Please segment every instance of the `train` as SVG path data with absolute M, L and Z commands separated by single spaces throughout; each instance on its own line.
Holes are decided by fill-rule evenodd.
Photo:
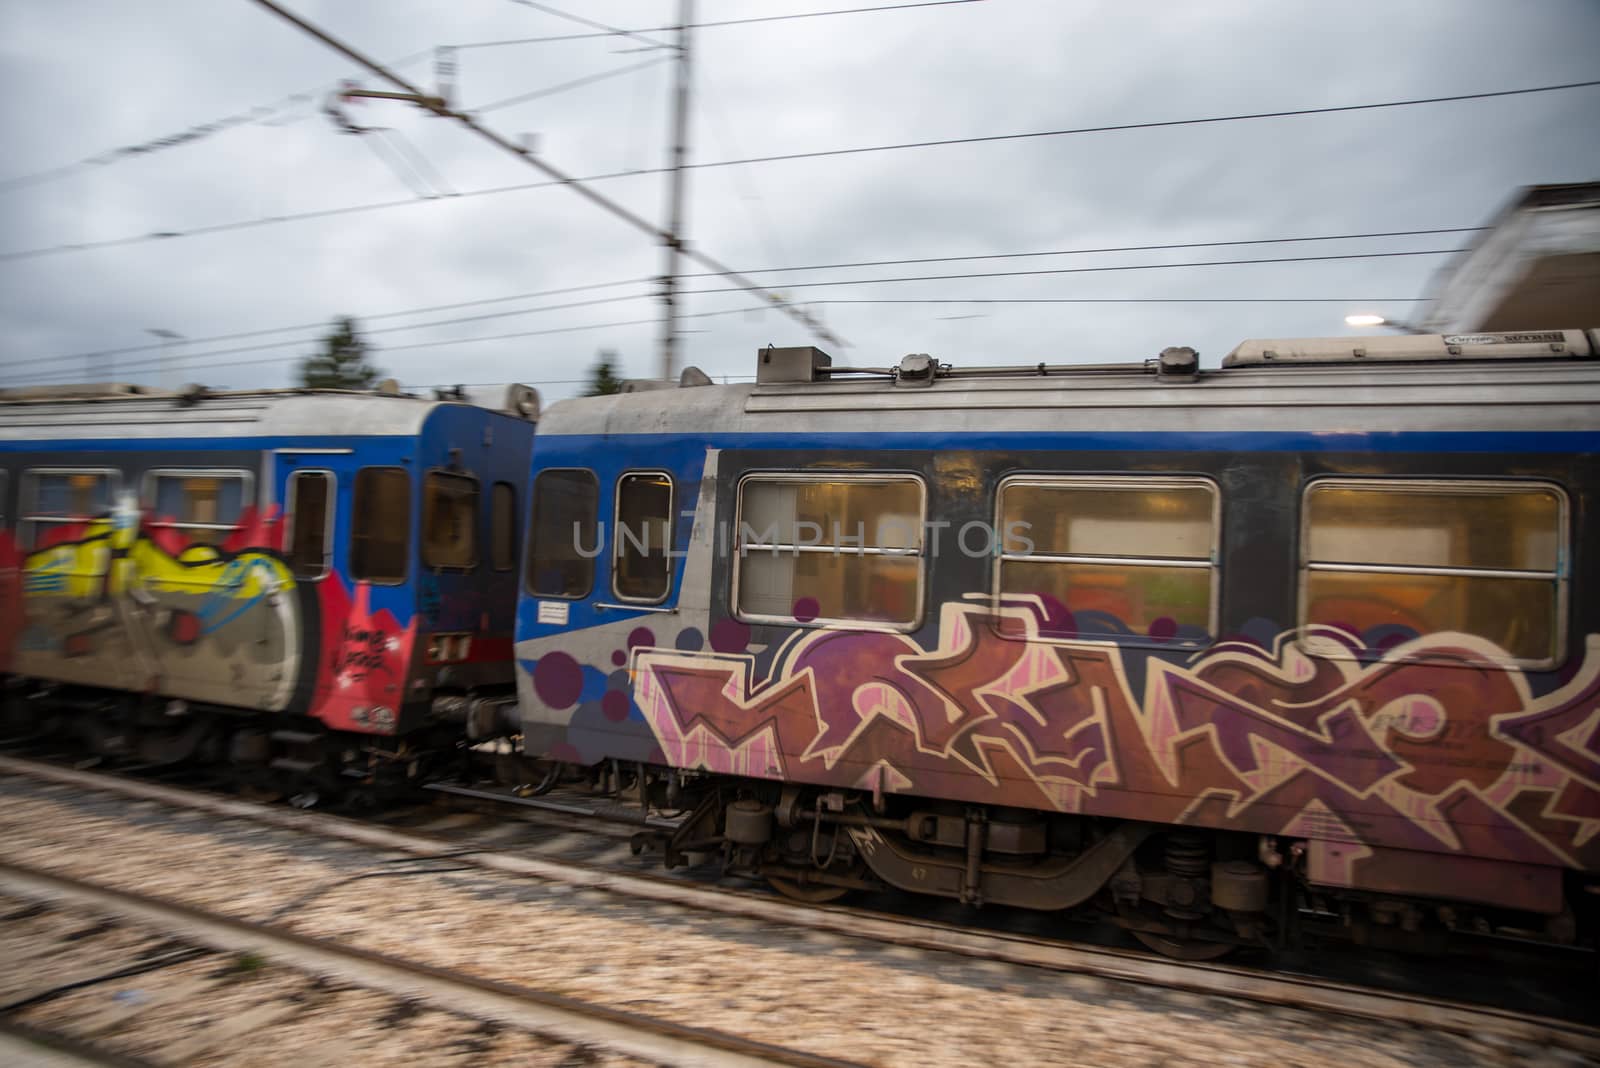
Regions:
M 515 385 L 475 404 L 463 391 L 432 398 L 409 397 L 389 381 L 377 390 L 154 391 L 126 385 L 48 387 L 0 395 L 0 667 L 7 679 L 4 718 L 13 725 L 67 718 L 95 755 L 160 766 L 198 760 L 221 764 L 237 782 L 260 790 L 287 781 L 306 805 L 352 781 L 403 783 L 425 776 L 434 758 L 451 754 L 461 730 L 446 710 L 469 699 L 511 695 L 515 580 L 538 394 Z
M 349 643 L 290 661 L 259 645 L 252 664 L 310 678 L 303 703 L 239 700 L 142 681 L 73 662 L 61 627 L 47 656 L 38 620 L 72 610 L 117 634 L 118 532 L 160 525 L 155 496 L 57 536 L 63 546 L 99 536 L 107 548 L 64 596 L 21 483 L 69 465 L 44 445 L 111 465 L 67 407 L 4 405 L 7 525 L 21 547 L 2 561 L 8 711 L 35 719 L 70 696 L 89 719 L 120 701 L 171 737 L 200 712 L 232 724 L 225 759 L 238 775 L 265 769 L 302 792 L 475 771 L 525 795 L 574 778 L 678 819 L 634 838 L 672 864 L 714 855 L 725 871 L 811 903 L 879 890 L 1102 919 L 1170 957 L 1195 960 L 1317 937 L 1422 952 L 1488 933 L 1572 946 L 1594 939 L 1600 898 L 1600 517 L 1600 331 L 1247 340 L 1211 369 L 1181 345 L 1128 363 L 956 367 L 919 353 L 890 366 L 845 368 L 812 346 L 760 350 L 752 384 L 717 385 L 691 369 L 678 384 L 634 383 L 620 395 L 566 399 L 519 421 L 453 403 L 350 396 L 350 406 L 442 405 L 493 442 L 411 450 L 411 472 L 503 461 L 522 506 L 514 563 L 480 589 L 419 558 L 387 600 L 403 657 L 345 704 L 329 705 Z M 367 623 L 380 590 L 345 564 L 340 574 L 364 656 L 390 646 Z M 221 539 L 286 566 L 293 546 L 280 532 Z M 296 521 L 277 466 L 256 480 L 287 531 Z M 338 553 L 361 553 L 354 504 L 330 538 Z M 208 625 L 230 609 L 204 597 L 184 608 Z M 130 576 L 126 611 L 151 613 Z M 319 446 L 362 450 L 347 434 Z

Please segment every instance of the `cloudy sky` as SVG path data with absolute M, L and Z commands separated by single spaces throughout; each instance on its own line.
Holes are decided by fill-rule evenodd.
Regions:
M 377 100 L 345 108 L 366 134 L 341 133 L 322 105 L 353 64 L 249 0 L 11 0 L 0 20 L 0 385 L 102 378 L 159 383 L 160 330 L 182 335 L 180 380 L 223 386 L 285 385 L 333 316 L 354 315 L 370 333 L 380 365 L 407 385 L 530 381 L 550 399 L 573 393 L 600 349 L 615 349 L 627 376 L 655 373 L 660 252 L 650 238 L 563 188 L 522 188 L 541 176 L 452 122 Z M 719 259 L 753 276 L 811 309 L 847 347 L 828 345 L 837 361 L 878 366 L 918 351 L 958 364 L 1131 360 L 1187 343 L 1211 366 L 1245 337 L 1339 334 L 1350 311 L 1420 318 L 1431 278 L 1470 232 L 843 267 L 838 264 L 1477 227 L 1523 185 L 1600 177 L 1600 87 L 1385 109 L 928 147 L 696 168 L 688 181 L 688 239 Z M 1545 86 L 1600 77 L 1600 4 L 1592 0 L 1347 0 L 1341 3 L 985 0 L 696 29 L 690 159 L 698 164 L 848 148 L 1374 103 Z M 436 46 L 460 45 L 457 102 L 505 135 L 533 137 L 541 156 L 647 219 L 664 219 L 665 178 L 667 154 L 671 53 L 627 36 L 525 42 L 589 30 L 517 0 L 288 0 L 289 7 L 344 41 L 432 88 Z M 714 277 L 686 278 L 684 360 L 716 376 L 749 376 L 758 346 L 818 343 L 803 327 Z M 553 6 L 617 28 L 672 26 L 676 0 L 552 0 Z M 699 23 L 864 6 L 872 0 L 697 0 Z M 1062 273 L 1074 269 L 1380 253 L 1425 255 Z M 154 143 L 227 118 L 225 128 L 164 148 Z M 609 72 L 615 76 L 516 103 L 503 102 Z

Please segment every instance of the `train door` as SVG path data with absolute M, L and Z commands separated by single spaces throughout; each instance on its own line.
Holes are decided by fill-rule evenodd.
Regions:
M 309 713 L 317 703 L 319 649 L 326 645 L 326 631 L 344 626 L 334 610 L 335 602 L 348 604 L 348 596 L 329 596 L 343 581 L 335 546 L 348 543 L 351 487 L 357 466 L 350 450 L 308 450 L 303 452 L 280 450 L 274 458 L 274 496 L 282 507 L 282 555 L 296 589 L 295 602 L 308 622 L 301 629 L 300 648 L 293 651 L 285 674 L 292 678 L 297 712 Z

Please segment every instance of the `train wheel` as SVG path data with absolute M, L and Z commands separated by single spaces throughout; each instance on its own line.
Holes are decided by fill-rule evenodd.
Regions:
M 811 904 L 826 904 L 837 900 L 851 892 L 851 888 L 822 884 L 804 884 L 795 880 L 768 875 L 767 882 L 782 895 L 791 899 Z
M 1225 956 L 1237 947 L 1231 943 L 1181 939 L 1161 934 L 1135 930 L 1131 932 L 1145 946 L 1162 955 L 1177 960 L 1192 962 L 1201 962 L 1215 960 Z

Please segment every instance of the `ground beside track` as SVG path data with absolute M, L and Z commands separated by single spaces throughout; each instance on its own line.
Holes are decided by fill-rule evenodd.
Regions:
M 80 793 L 8 776 L 1 782 L 0 837 L 8 859 L 258 920 L 276 913 L 303 933 L 338 936 L 349 943 L 697 1026 L 712 1027 L 830 1056 L 888 1065 L 961 1063 L 1321 1065 L 1577 1064 L 1574 1054 L 1245 1002 L 855 940 L 478 870 L 436 871 L 451 865 L 101 794 Z

